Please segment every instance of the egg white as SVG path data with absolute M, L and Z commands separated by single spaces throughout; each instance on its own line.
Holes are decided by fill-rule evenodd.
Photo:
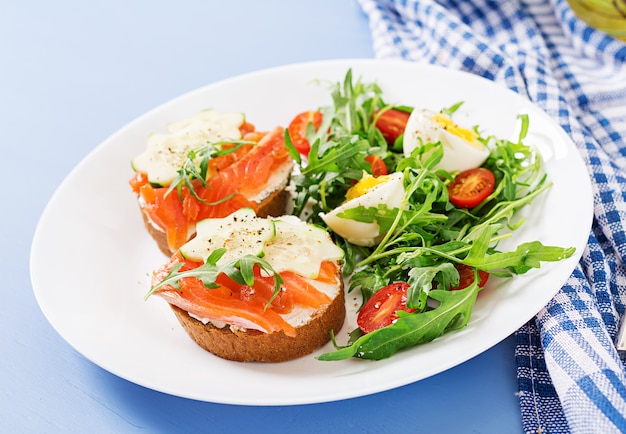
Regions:
M 427 110 L 414 110 L 408 119 L 403 138 L 403 151 L 405 156 L 409 157 L 413 151 L 424 143 L 432 143 L 441 142 L 443 147 L 443 157 L 436 167 L 450 172 L 461 171 L 481 166 L 489 155 L 489 150 L 478 141 L 470 142 L 464 138 L 455 135 L 448 131 L 433 119 L 434 112 Z
M 328 213 L 320 213 L 321 217 L 331 230 L 351 243 L 360 246 L 372 246 L 379 242 L 382 236 L 380 226 L 375 222 L 369 223 L 357 221 L 337 216 L 343 212 L 361 206 L 366 208 L 373 207 L 378 207 L 379 204 L 386 204 L 389 209 L 400 208 L 404 194 L 403 173 L 392 173 L 386 182 L 377 185 L 364 194 L 348 201 Z

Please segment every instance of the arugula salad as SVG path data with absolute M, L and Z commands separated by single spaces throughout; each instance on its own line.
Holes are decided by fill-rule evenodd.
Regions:
M 521 243 L 512 251 L 501 251 L 498 245 L 524 223 L 516 213 L 550 188 L 551 184 L 543 169 L 541 157 L 536 149 L 524 143 L 530 119 L 519 115 L 521 127 L 517 141 L 504 140 L 490 135 L 484 136 L 477 125 L 470 129 L 459 126 L 452 119 L 462 102 L 436 112 L 405 106 L 392 106 L 385 103 L 381 88 L 376 84 L 354 80 L 350 69 L 342 81 L 331 85 L 332 105 L 298 114 L 285 131 L 285 143 L 297 165 L 297 171 L 291 176 L 294 199 L 292 214 L 328 229 L 334 240 L 345 252 L 344 273 L 349 282 L 348 291 L 360 291 L 363 297 L 355 328 L 346 345 L 339 345 L 333 336 L 334 351 L 317 356 L 319 360 L 332 361 L 354 357 L 377 360 L 389 357 L 399 350 L 430 341 L 448 332 L 462 328 L 468 323 L 479 293 L 490 276 L 509 277 L 540 267 L 542 262 L 558 261 L 573 255 L 575 249 L 544 245 L 538 241 Z

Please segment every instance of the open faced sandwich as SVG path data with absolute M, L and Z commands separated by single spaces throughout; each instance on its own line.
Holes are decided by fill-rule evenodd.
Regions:
M 135 174 L 129 182 L 136 194 L 146 228 L 164 254 L 169 256 L 194 236 L 196 223 L 203 219 L 224 217 L 243 207 L 253 208 L 259 216 L 275 216 L 284 214 L 288 196 L 285 190 L 294 164 L 284 143 L 283 128 L 277 127 L 268 133 L 256 131 L 254 126 L 246 121 L 243 113 L 224 113 L 213 110 L 205 110 L 191 118 L 169 124 L 167 133 L 155 133 L 150 136 L 145 150 L 131 161 Z
M 197 234 L 171 257 L 170 261 L 154 273 L 151 294 L 159 296 L 169 302 L 179 321 L 191 338 L 204 349 L 222 358 L 238 361 L 280 362 L 300 357 L 314 351 L 329 341 L 331 331 L 339 331 L 345 319 L 345 306 L 341 265 L 343 251 L 334 244 L 325 230 L 306 223 L 293 216 L 274 218 L 259 218 L 251 208 L 243 208 L 224 218 L 205 219 L 197 223 Z

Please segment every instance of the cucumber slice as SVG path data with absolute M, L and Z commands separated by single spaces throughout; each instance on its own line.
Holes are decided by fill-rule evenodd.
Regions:
M 205 262 L 210 253 L 219 248 L 226 248 L 226 252 L 217 264 L 220 264 L 249 254 L 262 257 L 266 243 L 275 237 L 274 221 L 268 219 L 258 218 L 253 210 L 249 208 L 243 208 L 224 218 L 212 218 L 203 220 L 197 223 L 196 228 L 197 235 L 179 249 L 185 259 L 201 262 Z
M 244 115 L 240 113 L 221 113 L 214 110 L 205 110 L 191 118 L 170 123 L 167 133 L 152 133 L 148 138 L 146 149 L 132 160 L 131 164 L 134 170 L 146 173 L 150 183 L 167 187 L 178 176 L 178 171 L 187 160 L 189 152 L 205 145 L 209 142 L 214 142 L 226 140 L 238 140 L 242 137 L 239 128 L 245 121 Z
M 196 227 L 197 232 L 196 237 L 181 247 L 180 251 L 184 258 L 204 263 L 212 251 L 223 247 L 227 251 L 217 264 L 237 259 L 249 254 L 264 258 L 278 272 L 290 271 L 315 280 L 318 276 L 322 261 L 338 261 L 344 258 L 344 251 L 333 243 L 328 233 L 322 228 L 305 223 L 294 216 L 285 216 L 275 219 L 258 218 L 252 209 L 245 208 L 235 212 L 228 217 L 216 219 L 206 219 L 199 222 Z
M 321 262 L 328 260 L 333 261 L 338 261 L 344 258 L 344 251 L 333 243 L 328 233 L 322 228 L 305 223 L 294 216 L 285 216 L 275 220 L 276 234 L 275 238 L 266 244 L 264 259 L 271 264 L 275 271 L 292 271 L 305 277 L 314 279 L 318 277 Z

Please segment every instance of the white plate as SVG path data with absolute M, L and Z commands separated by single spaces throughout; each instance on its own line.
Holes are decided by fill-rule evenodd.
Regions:
M 38 304 L 51 324 L 66 341 L 88 359 L 107 370 L 130 381 L 166 393 L 204 401 L 252 405 L 286 405 L 324 402 L 360 396 L 394 388 L 434 375 L 470 359 L 503 340 L 532 317 L 554 296 L 576 265 L 585 246 L 592 220 L 592 196 L 587 172 L 573 142 L 543 112 L 518 95 L 487 80 L 456 71 L 401 61 L 359 60 L 340 60 L 286 66 L 236 77 L 191 92 L 161 106 L 135 120 L 100 145 L 71 172 L 52 197 L 38 225 L 31 251 L 31 278 Z M 350 360 L 339 362 L 320 362 L 312 355 L 281 364 L 243 364 L 219 359 L 196 346 L 186 335 L 162 298 L 143 299 L 149 285 L 149 272 L 166 261 L 144 229 L 135 199 L 127 182 L 132 175 L 129 161 L 144 148 L 148 134 L 163 130 L 167 122 L 188 117 L 205 108 L 244 112 L 259 130 L 287 124 L 298 112 L 331 103 L 327 87 L 318 85 L 314 79 L 342 80 L 348 68 L 365 81 L 379 81 L 387 102 L 439 109 L 464 100 L 461 123 L 479 126 L 503 138 L 517 138 L 517 114 L 528 113 L 531 129 L 528 140 L 541 148 L 553 188 L 523 212 L 528 220 L 509 242 L 510 247 L 523 241 L 540 240 L 545 244 L 577 247 L 576 256 L 506 281 L 491 280 L 479 298 L 467 328 L 381 361 Z M 352 313 L 339 338 L 355 327 Z M 346 302 L 351 313 L 356 307 L 352 295 Z M 332 350 L 330 343 L 315 354 Z

